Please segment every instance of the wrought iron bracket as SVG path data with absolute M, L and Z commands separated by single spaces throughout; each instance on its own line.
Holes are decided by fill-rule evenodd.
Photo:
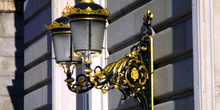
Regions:
M 78 53 L 77 52 L 75 56 L 81 57 L 83 61 L 87 68 L 83 71 L 87 74 L 81 74 L 76 77 L 76 82 L 72 77 L 72 71 L 70 68 L 72 64 L 68 64 L 63 68 L 68 70 L 66 70 L 67 80 L 65 80 L 69 89 L 73 92 L 77 93 L 83 93 L 88 91 L 94 88 L 101 89 L 102 93 L 106 93 L 108 91 L 112 89 L 118 89 L 124 96 L 120 99 L 124 99 L 128 96 L 132 97 L 138 100 L 141 105 L 143 110 L 154 110 L 153 91 L 153 72 L 154 74 L 153 65 L 153 37 L 152 39 L 153 30 L 151 26 L 151 22 L 153 15 L 149 8 L 148 8 L 144 17 L 144 21 L 143 25 L 145 26 L 145 30 L 142 38 L 140 42 L 136 45 L 131 48 L 130 53 L 127 54 L 121 59 L 108 65 L 104 69 L 98 66 L 93 70 L 90 68 L 91 62 L 87 61 L 84 62 L 84 58 L 82 54 Z M 92 76 L 89 74 L 94 71 L 94 75 Z M 89 54 L 88 58 L 91 55 Z

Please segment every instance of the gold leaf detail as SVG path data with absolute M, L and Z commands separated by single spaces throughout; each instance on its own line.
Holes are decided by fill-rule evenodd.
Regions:
M 117 89 L 119 88 L 119 85 L 115 84 L 117 85 L 114 85 L 114 88 Z
M 101 71 L 97 71 L 95 74 L 95 77 L 96 75 L 99 79 L 103 79 L 103 75 Z
M 87 12 L 92 12 L 93 11 L 90 7 L 86 8 L 85 12 L 86 11 Z
M 53 23 L 49 25 L 50 26 L 45 25 L 48 30 L 54 29 L 57 28 L 70 28 L 70 25 L 68 24 L 59 23 L 55 21 Z
M 148 8 L 145 13 L 145 18 L 143 19 L 147 22 L 151 22 L 151 21 L 153 18 L 153 14 L 149 8 Z
M 80 80 L 78 82 L 81 86 L 86 87 L 86 83 L 85 79 L 80 78 Z
M 103 95 L 104 94 L 108 91 L 104 89 L 102 91 Z
M 135 83 L 136 81 L 139 77 L 139 74 L 137 68 L 133 68 L 131 72 L 131 78 L 134 79 Z
M 79 8 L 71 7 L 69 13 L 69 15 L 76 14 L 94 14 L 108 16 L 110 15 L 110 11 L 106 8 L 103 9 L 93 10 L 89 7 L 84 10 L 83 10 Z
M 69 15 L 70 11 L 70 7 L 68 1 L 67 4 L 65 8 L 64 8 L 62 12 L 62 16 L 65 17 Z
M 94 1 L 92 0 L 82 0 L 81 3 L 94 3 Z

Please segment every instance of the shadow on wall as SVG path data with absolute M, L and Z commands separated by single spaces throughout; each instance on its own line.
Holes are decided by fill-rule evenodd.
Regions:
M 14 44 L 16 49 L 15 50 L 15 56 L 13 56 L 15 61 L 14 60 L 15 66 L 15 71 L 14 76 L 12 82 L 12 86 L 8 86 L 7 88 L 11 99 L 12 105 L 13 103 L 14 110 L 23 110 L 24 104 L 23 105 L 24 101 L 24 69 L 25 71 L 24 64 L 24 50 L 23 33 L 24 22 L 23 13 L 23 4 L 24 0 L 14 0 L 15 4 L 16 11 L 14 13 L 14 26 L 16 30 L 15 35 L 15 39 L 14 40 L 15 44 Z M 6 30 L 9 31 L 11 30 Z M 11 66 L 10 64 L 9 66 Z
M 174 54 L 174 58 L 169 59 L 171 60 L 173 75 L 173 88 L 174 92 L 172 98 L 171 96 L 171 100 L 175 100 L 174 105 L 174 109 L 177 110 L 192 110 L 194 109 L 193 98 L 193 65 L 192 44 L 192 6 L 191 4 L 192 0 L 183 0 L 185 1 L 179 0 L 172 0 L 172 16 L 183 16 L 178 18 L 171 24 L 172 29 L 173 27 L 172 33 L 173 37 L 172 38 L 173 42 L 172 46 L 173 46 L 172 50 Z

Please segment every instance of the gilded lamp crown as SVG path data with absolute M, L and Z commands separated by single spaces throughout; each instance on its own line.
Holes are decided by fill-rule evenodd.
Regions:
M 62 18 L 59 18 L 54 21 L 53 22 L 53 23 L 47 26 L 48 25 L 45 25 L 48 30 L 50 30 L 58 28 L 70 28 L 70 25 L 68 21 L 68 18 L 64 17 L 60 17 Z
M 65 16 L 71 15 L 82 14 L 80 15 L 86 14 L 91 15 L 89 14 L 94 15 L 99 15 L 108 17 L 110 15 L 110 11 L 106 8 L 104 8 L 97 4 L 95 4 L 93 0 L 82 0 L 81 3 L 75 6 L 71 7 L 69 7 L 68 3 L 65 9 L 64 9 L 62 13 L 64 17 Z
M 50 30 L 58 28 L 70 28 L 70 25 L 68 21 L 70 20 L 67 18 L 67 16 L 70 10 L 70 7 L 68 3 L 67 3 L 66 7 L 63 9 L 62 13 L 62 17 L 59 18 L 54 21 L 53 22 L 53 23 L 49 25 L 50 26 L 45 25 L 48 30 Z

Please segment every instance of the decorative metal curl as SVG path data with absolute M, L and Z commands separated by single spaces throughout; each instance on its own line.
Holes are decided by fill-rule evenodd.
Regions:
M 151 89 L 150 88 L 146 86 L 149 78 L 151 74 L 151 70 L 148 70 L 151 68 L 148 68 L 145 62 L 147 62 L 147 61 L 146 57 L 143 57 L 143 55 L 148 54 L 150 49 L 151 49 L 150 45 L 145 41 L 147 41 L 153 38 L 150 36 L 145 37 L 138 45 L 137 45 L 132 48 L 130 53 L 126 54 L 125 57 L 114 63 L 110 64 L 103 69 L 101 67 L 97 67 L 94 71 L 95 75 L 93 76 L 91 81 L 95 86 L 96 88 L 101 89 L 103 93 L 111 89 L 119 89 L 123 95 L 124 96 L 120 99 L 124 99 L 128 96 L 132 97 L 138 100 L 141 105 L 143 110 L 148 110 L 149 106 L 147 98 L 145 91 L 148 89 L 147 91 L 151 91 Z M 99 71 L 96 70 L 99 69 Z

